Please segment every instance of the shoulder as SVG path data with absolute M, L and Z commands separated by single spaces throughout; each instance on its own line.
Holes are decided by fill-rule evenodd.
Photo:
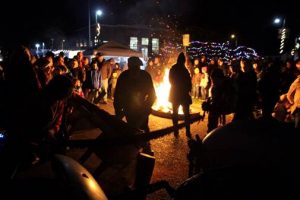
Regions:
M 141 76 L 148 79 L 152 79 L 150 73 L 144 70 L 141 70 L 140 72 Z

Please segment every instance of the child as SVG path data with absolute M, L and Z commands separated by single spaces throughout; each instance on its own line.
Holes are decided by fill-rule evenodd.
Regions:
M 81 83 L 79 79 L 74 79 L 74 87 L 73 92 L 78 95 L 84 98 L 84 94 L 82 88 Z
M 192 77 L 192 97 L 195 98 L 199 98 L 199 91 L 200 87 L 201 77 L 200 71 L 198 67 L 197 66 L 194 70 L 194 73 Z

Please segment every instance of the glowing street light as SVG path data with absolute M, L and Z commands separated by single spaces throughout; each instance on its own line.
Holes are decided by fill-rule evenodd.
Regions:
M 96 24 L 97 22 L 97 16 L 100 16 L 104 13 L 100 10 L 97 10 L 96 13 Z
M 100 37 L 100 29 L 101 31 L 100 23 L 98 23 L 97 16 L 100 16 L 104 13 L 100 10 L 97 10 L 95 14 L 96 29 L 95 44 L 96 45 L 98 44 L 100 40 L 99 35 Z
M 274 21 L 275 24 L 280 24 L 281 23 L 281 19 L 279 18 L 275 18 Z
M 36 54 L 38 54 L 38 50 L 40 46 L 40 44 L 38 43 L 35 44 L 36 50 Z
M 231 34 L 230 37 L 233 41 L 234 39 L 235 45 L 236 48 L 237 46 L 237 38 L 235 34 Z
M 287 29 L 285 27 L 285 18 L 282 19 L 278 17 L 276 17 L 273 22 L 275 23 L 273 24 L 281 25 L 281 28 L 279 30 L 280 43 L 279 54 L 282 54 L 284 52 L 284 48 L 285 42 L 287 35 Z

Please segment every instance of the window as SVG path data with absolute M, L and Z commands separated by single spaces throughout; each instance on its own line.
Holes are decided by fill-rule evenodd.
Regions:
M 141 48 L 141 49 L 143 56 L 144 60 L 147 60 L 148 56 L 148 47 L 145 47 Z
M 152 38 L 152 50 L 154 53 L 158 53 L 159 51 L 159 39 L 157 38 Z
M 138 38 L 136 37 L 130 37 L 130 49 L 132 49 L 137 50 L 138 44 Z
M 142 45 L 149 45 L 149 39 L 147 38 L 142 38 Z

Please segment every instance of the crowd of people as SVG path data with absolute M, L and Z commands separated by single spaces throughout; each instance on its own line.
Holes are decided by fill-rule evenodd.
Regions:
M 300 60 L 287 59 L 283 61 L 278 58 L 270 58 L 266 59 L 262 58 L 252 60 L 243 58 L 241 59 L 225 60 L 221 58 L 211 58 L 209 61 L 204 54 L 200 57 L 189 58 L 187 55 L 184 65 L 189 73 L 190 81 L 186 81 L 182 76 L 179 80 L 174 81 L 174 75 L 170 75 L 171 88 L 178 87 L 175 92 L 185 93 L 184 87 L 190 88 L 189 93 L 193 100 L 199 99 L 203 104 L 203 109 L 208 111 L 208 132 L 221 125 L 226 124 L 226 115 L 234 112 L 234 120 L 249 119 L 253 119 L 257 116 L 269 117 L 273 116 L 279 120 L 287 122 L 295 122 L 295 127 L 299 127 L 299 118 L 297 113 L 299 113 L 299 88 L 297 81 L 299 77 L 300 65 Z M 174 68 L 170 65 L 161 63 L 159 57 L 155 57 L 154 59 L 150 59 L 146 67 L 146 71 L 150 73 L 154 84 L 161 84 L 164 74 L 164 68 Z M 174 96 L 174 91 L 171 91 L 170 96 Z M 176 115 L 173 119 L 176 126 Z
M 269 117 L 273 116 L 284 120 L 295 120 L 295 127 L 299 127 L 299 81 L 300 61 L 290 59 L 283 63 L 278 60 L 271 59 L 249 60 L 245 59 L 225 61 L 221 58 L 207 60 L 206 56 L 191 58 L 182 53 L 178 56 L 177 63 L 162 63 L 162 59 L 158 56 L 148 60 L 144 73 L 148 75 L 131 75 L 133 70 L 128 65 L 130 75 L 126 75 L 120 65 L 112 58 L 105 60 L 102 53 L 98 52 L 92 60 L 81 52 L 72 58 L 66 58 L 62 52 L 56 57 L 51 51 L 41 58 L 32 55 L 28 48 L 22 47 L 12 55 L 6 70 L 1 65 L 1 79 L 15 86 L 13 90 L 22 86 L 25 96 L 47 87 L 56 76 L 67 76 L 72 82 L 73 92 L 95 104 L 107 104 L 107 99 L 111 98 L 114 102 L 116 113 L 120 117 L 120 101 L 126 97 L 127 101 L 134 102 L 134 106 L 125 109 L 130 113 L 140 104 L 144 104 L 143 98 L 151 98 L 145 113 L 150 114 L 151 107 L 155 99 L 155 90 L 151 87 L 151 92 L 140 95 L 142 91 L 147 91 L 151 85 L 160 84 L 163 80 L 165 68 L 170 68 L 169 80 L 171 85 L 170 97 L 169 99 L 173 106 L 173 123 L 176 127 L 178 122 L 177 112 L 179 105 L 183 105 L 186 123 L 189 121 L 189 106 L 193 99 L 200 99 L 202 103 L 203 110 L 208 111 L 208 132 L 221 125 L 226 124 L 226 114 L 234 113 L 233 120 L 248 119 L 253 119 L 255 111 L 261 110 L 263 117 Z M 143 64 L 140 60 L 136 60 L 127 64 L 138 65 L 139 70 Z M 190 135 L 189 125 L 186 126 L 187 135 Z M 144 124 L 142 129 L 149 131 Z M 139 81 L 132 82 L 135 78 Z M 144 76 L 143 78 L 134 76 Z M 128 78 L 119 78 L 124 76 Z

